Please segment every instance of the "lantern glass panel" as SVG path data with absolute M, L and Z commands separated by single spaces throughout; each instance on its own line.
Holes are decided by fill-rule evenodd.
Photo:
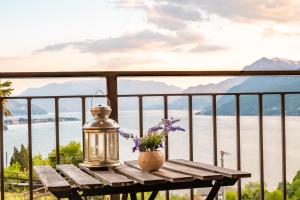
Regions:
M 107 161 L 110 162 L 114 162 L 120 160 L 118 159 L 119 157 L 118 152 L 119 152 L 118 148 L 119 141 L 118 143 L 119 137 L 118 139 L 118 134 L 115 130 L 113 131 L 108 131 L 107 134 L 106 138 L 107 140 Z

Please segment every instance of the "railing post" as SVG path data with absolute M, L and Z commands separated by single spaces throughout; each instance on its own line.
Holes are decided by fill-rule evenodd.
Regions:
M 118 122 L 118 95 L 117 80 L 117 76 L 113 75 L 111 76 L 106 76 L 107 92 L 107 97 L 109 98 L 110 102 L 111 110 L 112 108 L 111 118 Z M 112 200 L 118 200 L 120 199 L 120 195 L 116 194 L 117 195 L 111 195 L 110 198 Z
M 28 123 L 27 121 L 28 129 L 28 146 L 29 164 L 29 199 L 32 200 L 33 198 L 33 172 L 32 167 L 33 169 L 32 152 L 32 102 L 30 97 L 28 100 L 27 98 L 27 107 Z
M 264 200 L 265 199 L 264 190 L 264 144 L 263 127 L 263 94 L 259 94 L 258 96 L 259 110 L 259 155 L 260 173 L 260 200 Z
M 1 195 L 0 195 L 2 200 L 4 200 L 5 196 L 4 185 L 4 159 L 3 155 L 4 147 L 4 133 L 3 112 L 3 100 L 1 97 L 0 102 L 0 165 L 1 163 L 0 170 L 0 183 Z
M 111 106 L 110 104 L 112 110 L 111 117 L 113 119 L 116 121 L 118 121 L 118 99 L 117 76 L 113 75 L 112 76 L 108 76 L 106 77 L 107 91 L 107 97 L 109 98 L 110 102 Z

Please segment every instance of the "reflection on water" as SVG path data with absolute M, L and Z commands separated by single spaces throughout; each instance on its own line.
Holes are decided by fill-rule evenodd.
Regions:
M 266 184 L 269 189 L 274 189 L 281 180 L 281 125 L 279 116 L 266 116 L 264 119 L 264 148 L 265 178 Z M 241 119 L 241 140 L 242 170 L 252 172 L 252 179 L 244 179 L 247 181 L 259 181 L 259 161 L 258 118 L 254 116 L 243 116 Z M 194 160 L 211 164 L 213 163 L 212 132 L 212 118 L 209 116 L 202 116 L 194 115 L 193 124 L 193 136 Z M 227 116 L 218 116 L 218 151 L 222 150 L 228 153 L 224 158 L 225 167 L 236 168 L 236 131 L 235 117 Z M 286 117 L 287 137 L 287 176 L 288 180 L 292 179 L 300 167 L 299 159 L 300 145 L 299 121 L 300 117 L 291 117 Z M 181 119 L 180 126 L 186 128 L 187 132 L 172 133 L 169 138 L 169 158 L 189 158 L 189 142 L 188 115 L 188 111 L 169 110 L 169 116 Z M 33 149 L 33 154 L 42 154 L 45 158 L 51 150 L 55 147 L 55 128 L 54 123 L 32 124 L 33 131 L 32 135 Z M 5 132 L 4 148 L 9 160 L 14 146 L 18 147 L 22 144 L 27 145 L 27 125 L 10 125 L 9 130 Z M 74 122 L 60 122 L 60 144 L 65 145 L 72 140 L 82 142 L 81 121 Z M 119 116 L 119 123 L 122 129 L 138 134 L 139 129 L 138 116 L 138 111 L 120 111 Z M 131 152 L 132 143 L 120 137 L 120 157 L 121 161 L 137 158 L 138 154 Z M 163 116 L 163 111 L 150 111 L 144 111 L 144 130 L 157 123 Z M 60 117 L 81 117 L 81 113 L 61 113 Z M 220 155 L 218 155 L 218 160 L 220 164 Z

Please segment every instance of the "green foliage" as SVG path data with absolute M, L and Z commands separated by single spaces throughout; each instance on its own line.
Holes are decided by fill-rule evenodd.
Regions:
M 270 192 L 266 191 L 265 194 L 265 200 L 282 200 L 282 191 L 277 189 L 277 190 Z
M 35 166 L 42 165 L 49 165 L 49 163 L 48 159 L 43 159 L 42 155 L 40 154 L 36 154 L 38 155 L 33 156 L 32 161 L 33 161 L 33 165 L 37 165 Z
M 237 196 L 236 192 L 232 191 L 226 191 L 226 200 L 237 200 Z
M 156 134 L 149 134 L 141 139 L 140 149 L 142 149 L 144 151 L 154 151 L 158 149 L 162 144 L 163 140 L 164 142 L 165 135 L 162 133 L 158 133 Z
M 63 164 L 72 164 L 77 165 L 81 162 L 82 162 L 83 157 L 82 156 L 83 153 L 82 152 L 80 143 L 73 141 L 68 144 L 68 145 L 60 147 L 60 163 Z M 55 167 L 56 161 L 56 150 L 54 149 L 48 156 L 49 164 L 53 167 Z
M 242 195 L 242 199 L 245 200 L 259 200 L 260 198 L 260 184 L 255 182 L 248 182 L 250 183 L 246 184 L 243 190 Z
M 25 171 L 28 170 L 29 162 L 29 156 L 28 151 L 22 143 L 20 151 L 15 147 L 14 146 L 14 150 L 10 163 L 11 166 L 15 164 L 19 164 L 20 165 L 20 169 L 21 171 Z
M 10 96 L 12 92 L 15 89 L 12 89 L 12 82 L 10 81 L 6 81 L 2 83 L 0 80 L 0 97 L 6 97 Z M 6 116 L 10 116 L 12 115 L 10 111 L 8 110 L 7 103 L 7 99 L 4 99 L 3 102 L 3 114 Z
M 296 175 L 293 179 L 292 182 L 287 184 L 287 194 L 289 199 L 292 200 L 299 200 L 300 198 L 300 170 L 299 170 Z

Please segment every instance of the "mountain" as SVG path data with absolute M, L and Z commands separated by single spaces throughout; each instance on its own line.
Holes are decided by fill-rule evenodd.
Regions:
M 8 108 L 10 112 L 11 112 L 13 116 L 26 115 L 27 115 L 27 104 L 25 103 L 21 100 L 8 100 Z M 43 109 L 36 105 L 32 104 L 32 114 L 36 115 L 40 115 L 47 114 L 47 112 Z
M 256 61 L 250 65 L 243 68 L 243 71 L 265 71 L 291 70 L 298 70 L 300 67 L 300 61 L 294 61 L 286 59 L 280 58 L 274 57 L 276 58 L 269 59 L 264 57 Z
M 96 91 L 100 89 L 105 91 L 105 79 L 87 79 L 83 80 L 81 79 L 62 83 L 54 83 L 48 84 L 44 86 L 36 88 L 30 88 L 23 92 L 21 96 L 52 96 L 77 95 L 93 95 Z M 151 81 L 136 80 L 120 79 L 118 82 L 118 90 L 119 94 L 131 94 L 162 93 L 181 93 L 182 89 L 181 88 L 166 84 L 161 82 Z M 81 106 L 80 99 L 60 99 L 60 111 L 65 112 L 76 112 L 81 111 Z M 122 110 L 130 110 L 138 108 L 137 102 L 137 98 L 119 98 L 119 108 Z M 49 112 L 53 112 L 54 106 L 54 100 L 48 99 L 42 99 L 38 100 L 34 100 L 34 104 L 45 109 L 45 110 Z M 161 104 L 163 100 L 156 98 L 145 98 L 144 103 L 146 105 L 152 105 Z M 89 108 L 89 101 L 87 101 L 87 105 Z
M 225 92 L 231 93 L 248 92 L 271 92 L 294 91 L 300 91 L 300 77 L 252 77 L 248 78 L 239 84 L 233 87 Z M 263 58 L 246 67 L 242 70 L 300 70 L 300 62 L 276 58 L 272 59 Z M 276 115 L 280 113 L 280 102 L 279 95 L 265 95 L 263 101 L 263 110 L 265 115 Z M 240 110 L 242 115 L 256 115 L 258 111 L 257 96 L 243 95 L 241 98 L 241 106 Z M 217 104 L 217 110 L 219 115 L 235 115 L 235 99 L 231 96 L 223 96 L 218 99 Z M 286 111 L 288 115 L 300 115 L 300 100 L 299 95 L 289 95 L 286 100 L 287 109 Z M 199 112 L 195 114 L 211 114 L 211 108 L 207 107 L 203 112 Z
M 211 84 L 201 85 L 190 87 L 182 91 L 184 92 L 181 93 L 220 93 L 225 92 L 232 87 L 239 84 L 240 83 L 246 79 L 243 77 L 240 77 L 236 78 L 230 78 L 215 84 Z M 209 96 L 197 96 L 199 97 L 194 97 L 196 101 L 193 101 L 193 109 L 196 110 L 202 110 L 211 104 L 211 97 Z M 187 109 L 188 107 L 187 101 L 187 97 L 181 97 L 173 101 L 169 106 L 170 109 Z

